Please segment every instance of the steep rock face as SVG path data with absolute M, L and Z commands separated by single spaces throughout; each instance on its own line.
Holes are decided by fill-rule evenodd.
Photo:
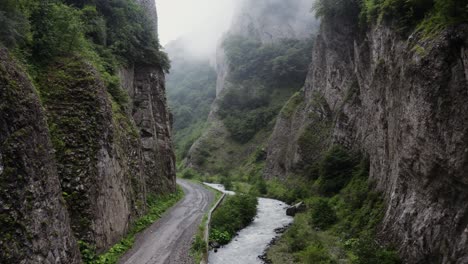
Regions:
M 79 239 L 96 246 L 99 251 L 105 249 L 120 239 L 126 232 L 130 223 L 145 211 L 144 203 L 146 191 L 142 171 L 142 154 L 139 148 L 140 141 L 137 133 L 128 119 L 120 112 L 118 105 L 111 102 L 105 87 L 95 69 L 87 63 L 76 59 L 77 61 L 65 61 L 60 65 L 51 65 L 41 82 L 41 92 L 46 110 L 55 148 L 62 188 L 72 219 L 72 228 Z
M 76 242 L 69 225 L 70 221 L 64 203 L 52 147 L 50 140 L 44 113 L 34 88 L 24 71 L 12 60 L 5 49 L 0 49 L 0 221 L 0 263 L 80 263 L 81 259 Z
M 263 173 L 264 179 L 271 179 L 278 178 L 283 179 L 292 174 L 299 172 L 298 170 L 309 164 L 313 164 L 319 160 L 326 149 L 329 146 L 332 121 L 333 117 L 330 109 L 322 96 L 315 94 L 307 103 L 304 98 L 304 90 L 292 97 L 278 117 L 271 136 L 267 144 L 267 158 Z M 292 110 L 289 114 L 285 114 L 286 107 Z
M 0 208 L 0 222 L 2 230 L 0 238 L 0 263 L 81 263 L 77 240 L 82 248 L 101 253 L 120 240 L 126 233 L 135 220 L 146 212 L 148 196 L 175 191 L 175 167 L 170 134 L 171 124 L 165 97 L 164 72 L 157 66 L 137 65 L 136 70 L 122 70 L 122 87 L 107 87 L 95 66 L 80 56 L 56 58 L 39 70 L 35 84 L 40 92 L 40 102 L 24 72 L 2 49 L 0 53 Z M 131 95 L 133 105 L 127 104 L 125 91 L 118 89 L 127 89 Z M 156 10 L 147 9 L 156 25 Z M 143 1 L 145 5 L 154 7 L 154 1 Z M 158 34 L 156 30 L 147 34 Z
M 176 188 L 176 182 L 175 157 L 172 139 L 172 117 L 168 107 L 166 95 L 165 78 L 163 70 L 159 66 L 136 65 L 130 69 L 122 69 L 122 71 L 127 73 L 122 76 L 121 80 L 129 94 L 133 104 L 131 108 L 131 113 L 139 130 L 142 142 L 144 169 L 144 173 L 148 189 L 152 194 L 159 193 L 174 192 Z M 158 34 L 158 28 L 156 4 L 155 0 L 137 0 L 138 3 L 143 6 L 153 23 L 153 33 L 157 38 Z
M 121 78 L 124 84 L 124 88 L 128 91 L 132 101 L 131 113 L 140 133 L 142 145 L 145 181 L 150 192 L 153 193 L 170 192 L 175 191 L 175 158 L 171 135 L 171 117 L 168 109 L 165 88 L 165 76 L 161 69 L 156 67 L 144 66 L 128 69 L 121 70 Z
M 116 100 L 111 98 L 97 71 L 85 61 L 75 57 L 74 61 L 66 61 L 61 65 L 52 65 L 45 76 L 41 90 L 43 96 L 59 164 L 59 173 L 65 198 L 72 218 L 72 227 L 77 237 L 91 246 L 96 246 L 97 253 L 101 253 L 120 240 L 126 233 L 130 225 L 146 211 L 146 201 L 148 196 L 175 191 L 175 162 L 170 134 L 170 118 L 165 97 L 164 74 L 160 68 L 141 65 L 120 71 L 122 88 L 128 91 L 131 101 L 129 106 L 120 105 Z M 154 21 L 156 27 L 156 11 L 154 1 L 140 2 Z M 147 34 L 157 34 L 156 30 Z
M 314 50 L 313 61 L 305 87 L 304 100 L 307 106 L 288 119 L 279 120 L 268 149 L 267 174 L 283 177 L 304 159 L 293 147 L 293 155 L 286 155 L 285 169 L 278 169 L 278 153 L 291 150 L 290 146 L 275 142 L 286 129 L 294 130 L 288 143 L 295 142 L 303 126 L 296 128 L 294 120 L 318 111 L 309 110 L 312 105 L 330 109 L 332 115 L 331 140 L 367 153 L 370 158 L 370 179 L 375 181 L 378 189 L 384 193 L 388 207 L 380 230 L 381 238 L 385 241 L 395 243 L 406 263 L 468 263 L 467 245 L 468 241 L 468 208 L 466 201 L 468 194 L 466 171 L 468 167 L 467 143 L 468 137 L 468 122 L 466 101 L 468 97 L 467 64 L 468 26 L 462 25 L 445 30 L 434 38 L 425 40 L 417 34 L 405 39 L 385 25 L 372 28 L 363 36 L 357 33 L 353 23 L 340 19 L 324 21 Z M 305 126 L 314 126 L 321 123 L 308 117 Z M 325 99 L 319 104 L 311 103 L 316 96 Z

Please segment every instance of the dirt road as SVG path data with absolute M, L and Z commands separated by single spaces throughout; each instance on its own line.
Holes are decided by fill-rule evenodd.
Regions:
M 209 209 L 209 207 L 214 198 L 213 193 L 202 186 L 194 183 L 182 180 L 178 180 L 178 182 L 184 190 L 185 196 L 180 202 L 163 215 L 163 217 L 149 228 L 139 235 L 137 237 L 133 248 L 122 257 L 118 264 L 193 264 L 193 259 L 189 256 L 192 240 L 197 230 L 203 216 Z

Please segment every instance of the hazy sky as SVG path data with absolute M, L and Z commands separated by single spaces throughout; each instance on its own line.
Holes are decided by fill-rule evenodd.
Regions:
M 164 46 L 169 42 L 183 36 L 190 43 L 190 47 L 195 53 L 205 54 L 214 52 L 217 40 L 224 31 L 228 29 L 235 9 L 235 6 L 239 4 L 240 0 L 156 0 L 158 12 L 159 36 L 161 43 Z

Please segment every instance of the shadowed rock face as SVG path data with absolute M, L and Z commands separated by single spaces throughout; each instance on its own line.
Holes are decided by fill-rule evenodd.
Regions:
M 165 78 L 164 74 L 159 68 L 150 66 L 135 67 L 137 68 L 123 70 L 121 75 L 127 84 L 125 88 L 128 90 L 133 104 L 131 111 L 136 125 L 140 131 L 142 146 L 145 181 L 146 181 L 148 190 L 153 193 L 170 192 L 175 191 L 175 154 L 174 156 L 171 134 L 171 117 L 168 109 L 165 88 Z
M 175 191 L 175 159 L 172 148 L 170 115 L 166 103 L 163 71 L 157 66 L 136 65 L 136 69 L 121 70 L 122 89 L 128 89 L 132 103 L 119 105 L 111 96 L 94 66 L 81 57 L 58 58 L 42 69 L 34 88 L 24 73 L 2 48 L 0 52 L 0 257 L 0 263 L 57 263 L 81 263 L 76 240 L 85 242 L 99 254 L 121 239 L 135 220 L 146 212 L 148 195 L 156 195 Z M 35 93 L 35 89 L 40 90 L 41 102 Z M 146 4 L 154 6 L 154 2 L 147 0 Z
M 10 57 L 5 49 L 0 49 L 0 188 L 0 263 L 80 263 L 81 259 L 75 239 L 71 231 L 69 217 L 65 208 L 56 165 L 43 110 L 40 105 L 38 96 L 34 88 L 24 72 Z
M 385 195 L 388 206 L 380 232 L 382 240 L 396 244 L 404 260 L 409 263 L 468 263 L 468 221 L 468 180 L 466 172 L 468 168 L 468 104 L 467 56 L 468 38 L 468 25 L 462 25 L 448 29 L 431 39 L 424 39 L 416 34 L 406 40 L 386 26 L 371 28 L 364 37 L 355 31 L 354 24 L 342 19 L 323 21 L 314 51 L 313 60 L 303 95 L 305 104 L 291 117 L 280 118 L 269 144 L 267 164 L 265 177 L 284 177 L 303 159 L 298 150 L 297 139 L 305 127 L 322 123 L 305 116 L 320 112 L 313 98 L 317 95 L 325 100 L 320 104 L 330 109 L 333 119 L 329 140 L 367 153 L 370 158 L 370 178 Z M 280 157 L 284 157 L 283 166 L 279 165 Z M 300 126 L 297 120 L 304 120 L 304 125 Z
M 127 231 L 130 224 L 145 211 L 146 188 L 141 141 L 130 117 L 124 116 L 115 102 L 113 107 L 108 93 L 96 70 L 88 63 L 76 58 L 72 60 L 65 60 L 58 65 L 54 64 L 50 66 L 40 82 L 41 90 L 55 149 L 62 189 L 72 219 L 71 224 L 77 238 L 95 246 L 100 253 L 118 241 Z

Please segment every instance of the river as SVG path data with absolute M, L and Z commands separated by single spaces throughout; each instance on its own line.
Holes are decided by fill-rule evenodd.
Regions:
M 217 250 L 216 254 L 212 249 L 209 253 L 208 264 L 260 264 L 264 263 L 259 257 L 267 248 L 272 239 L 276 237 L 275 229 L 289 225 L 293 221 L 293 217 L 287 216 L 286 213 L 287 204 L 277 200 L 264 198 L 258 198 L 257 215 L 252 223 L 247 227 L 241 230 L 235 238 L 227 245 Z M 225 191 L 223 185 L 213 184 L 206 184 L 221 191 Z

